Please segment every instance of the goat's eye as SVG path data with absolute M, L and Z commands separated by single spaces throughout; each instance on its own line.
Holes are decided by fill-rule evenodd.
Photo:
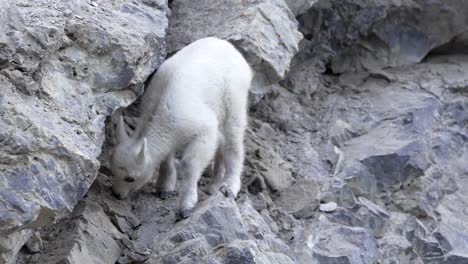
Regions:
M 135 180 L 135 179 L 131 177 L 128 177 L 124 178 L 124 181 L 129 182 L 134 182 Z

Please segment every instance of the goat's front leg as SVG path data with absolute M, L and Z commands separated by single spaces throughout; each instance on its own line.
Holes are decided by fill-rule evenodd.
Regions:
M 174 190 L 176 185 L 177 175 L 174 163 L 175 161 L 173 155 L 170 155 L 166 160 L 161 163 L 159 171 L 159 177 L 157 183 L 156 188 L 158 195 L 161 199 L 165 199 L 169 197 Z
M 179 172 L 181 173 L 181 180 L 180 201 L 179 209 L 177 213 L 179 218 L 185 218 L 191 215 L 192 211 L 196 204 L 198 199 L 198 190 L 197 185 L 203 171 L 209 164 L 216 150 L 217 141 L 216 138 L 217 134 L 215 129 L 210 129 L 208 128 L 190 143 L 184 152 L 183 155 Z

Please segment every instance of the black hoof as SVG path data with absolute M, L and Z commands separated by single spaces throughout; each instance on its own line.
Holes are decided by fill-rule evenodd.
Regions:
M 220 190 L 224 195 L 226 198 L 235 199 L 235 196 L 232 191 L 227 188 L 226 186 L 222 186 L 220 189 Z
M 160 199 L 166 199 L 170 197 L 168 196 L 170 196 L 172 192 L 168 191 L 158 191 L 158 193 L 157 194 Z
M 186 209 L 184 210 L 179 210 L 176 214 L 176 218 L 179 220 L 187 218 L 192 215 L 193 211 L 192 209 Z

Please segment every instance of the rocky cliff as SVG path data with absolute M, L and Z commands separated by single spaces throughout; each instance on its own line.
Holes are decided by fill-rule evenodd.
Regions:
M 463 0 L 191 0 L 113 0 L 62 1 L 44 0 L 0 0 L 0 263 L 166 263 L 227 263 L 375 264 L 415 263 L 420 264 L 468 264 L 468 3 Z M 167 57 L 194 40 L 207 36 L 217 36 L 231 41 L 244 55 L 256 73 L 250 96 L 250 116 L 242 191 L 235 201 L 221 195 L 207 196 L 204 192 L 211 170 L 199 183 L 201 199 L 193 215 L 187 219 L 176 222 L 175 209 L 177 193 L 162 201 L 155 194 L 154 182 L 122 202 L 111 195 L 108 156 L 114 143 L 113 134 L 115 113 L 123 110 L 131 123 L 146 80 Z

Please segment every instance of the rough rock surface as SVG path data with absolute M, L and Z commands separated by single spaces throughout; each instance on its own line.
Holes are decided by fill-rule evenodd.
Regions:
M 419 62 L 433 49 L 446 44 L 451 43 L 456 47 L 463 49 L 466 38 L 463 38 L 463 33 L 467 31 L 468 21 L 465 15 L 468 9 L 465 1 L 461 0 L 446 1 L 442 0 L 427 1 L 423 0 L 329 0 L 319 0 L 312 8 L 298 18 L 303 26 L 301 30 L 305 37 L 313 42 L 313 47 L 318 52 L 322 52 L 325 46 L 335 54 L 329 61 L 330 67 L 335 73 L 360 70 L 371 70 L 384 67 L 413 64 Z M 450 52 L 447 46 L 444 50 Z M 453 52 L 457 52 L 454 48 Z
M 172 14 L 168 34 L 168 52 L 175 52 L 196 39 L 209 36 L 214 36 L 231 41 L 244 55 L 256 73 L 254 79 L 254 84 L 251 90 L 252 102 L 256 102 L 268 91 L 268 86 L 284 78 L 289 69 L 290 63 L 293 57 L 298 51 L 298 44 L 302 37 L 298 30 L 298 24 L 284 0 L 247 0 L 196 0 L 192 1 L 176 0 L 171 3 Z
M 0 1 L 0 217 L 0 238 L 22 228 L 33 228 L 49 224 L 63 213 L 70 212 L 79 200 L 85 195 L 96 176 L 99 166 L 98 158 L 104 138 L 104 121 L 116 108 L 127 105 L 133 101 L 148 76 L 165 58 L 165 31 L 168 24 L 164 5 L 158 6 L 145 4 L 140 1 L 40 1 Z
M 113 140 L 113 121 L 107 122 L 99 176 L 93 180 L 98 164 L 96 160 L 104 137 L 103 120 L 118 107 L 131 104 L 136 97 L 126 87 L 140 93 L 140 84 L 163 58 L 164 35 L 162 28 L 149 28 L 137 23 L 125 26 L 104 21 L 114 21 L 109 16 L 123 15 L 141 22 L 155 14 L 164 21 L 165 1 L 143 0 L 110 4 L 104 0 L 79 3 L 55 18 L 65 20 L 94 21 L 94 29 L 103 22 L 106 30 L 95 36 L 109 36 L 113 50 L 125 52 L 128 61 L 147 51 L 146 60 L 155 64 L 130 64 L 135 73 L 130 83 L 116 85 L 114 77 L 122 77 L 119 63 L 106 64 L 112 55 L 95 56 L 94 49 L 85 51 L 86 59 L 61 62 L 77 69 L 83 63 L 105 63 L 99 71 L 108 75 L 109 90 L 95 92 L 97 79 L 88 75 L 79 78 L 82 86 L 69 86 L 62 97 L 44 92 L 44 87 L 58 89 L 67 79 L 57 80 L 58 76 L 70 76 L 60 71 L 48 72 L 50 59 L 41 59 L 38 73 L 32 74 L 4 59 L 8 51 L 0 46 L 0 59 L 1 107 L 8 110 L 9 115 L 1 115 L 0 123 L 27 129 L 12 134 L 16 140 L 2 141 L 0 164 L 16 162 L 17 167 L 37 156 L 22 147 L 39 138 L 30 135 L 52 135 L 69 143 L 54 147 L 56 141 L 38 146 L 39 150 L 69 166 L 78 160 L 93 176 L 88 179 L 82 174 L 64 174 L 69 181 L 91 187 L 70 213 L 56 223 L 39 228 L 31 225 L 0 240 L 0 263 L 38 264 L 67 263 L 148 263 L 268 264 L 273 263 L 368 264 L 468 264 L 468 113 L 468 70 L 466 12 L 468 5 L 459 0 L 441 1 L 406 0 L 402 1 L 275 1 L 171 1 L 172 15 L 168 40 L 173 52 L 195 38 L 207 35 L 216 35 L 229 39 L 245 53 L 257 56 L 258 61 L 247 56 L 260 75 L 284 79 L 269 86 L 250 108 L 249 128 L 246 134 L 246 158 L 241 192 L 235 201 L 220 194 L 209 196 L 204 192 L 210 179 L 210 169 L 200 181 L 200 200 L 192 216 L 181 221 L 176 221 L 177 192 L 164 200 L 157 198 L 154 181 L 122 202 L 111 195 L 108 156 Z M 94 107 L 107 106 L 98 123 L 66 121 L 89 113 L 76 110 L 80 105 L 68 106 L 59 99 L 75 93 L 73 88 L 85 87 L 84 94 L 74 95 L 82 102 L 91 102 L 99 96 L 106 96 L 106 102 L 90 103 Z M 48 179 L 49 175 L 17 178 L 0 174 L 0 179 L 20 179 L 0 189 L 0 197 L 16 192 L 19 198 L 29 201 L 31 196 L 18 194 L 44 189 L 39 180 Z M 18 11 L 31 5 L 23 3 L 12 9 L 0 9 L 0 21 L 18 17 Z M 102 37 L 75 38 L 65 49 L 87 47 Z M 15 199 L 16 216 L 26 219 L 31 211 L 25 202 Z M 110 12 L 104 17 L 85 16 L 97 7 Z M 137 102 L 124 111 L 131 127 Z M 296 30 L 303 32 L 306 38 L 294 49 Z M 137 35 L 132 38 L 122 38 L 120 25 Z M 83 134 L 74 134 L 64 129 L 72 125 L 81 127 Z M 48 112 L 39 114 L 31 110 L 36 102 Z M 35 52 L 43 58 L 53 58 L 60 50 L 47 53 Z M 0 201 L 0 218 L 12 211 L 3 209 L 3 197 Z M 262 47 L 266 42 L 270 46 L 262 53 L 248 47 Z M 44 119 L 58 128 L 55 132 L 41 123 Z M 11 223 L 0 222 L 0 230 L 11 230 Z M 81 197 L 71 189 L 64 189 L 76 201 Z M 270 34 L 279 28 L 290 30 L 289 34 Z M 51 198 L 63 197 L 60 191 L 48 192 Z M 15 45 L 30 40 L 22 35 L 15 41 Z M 74 145 L 79 135 L 89 138 Z M 150 29 L 161 33 L 155 40 Z M 42 159 L 36 162 L 48 166 Z

